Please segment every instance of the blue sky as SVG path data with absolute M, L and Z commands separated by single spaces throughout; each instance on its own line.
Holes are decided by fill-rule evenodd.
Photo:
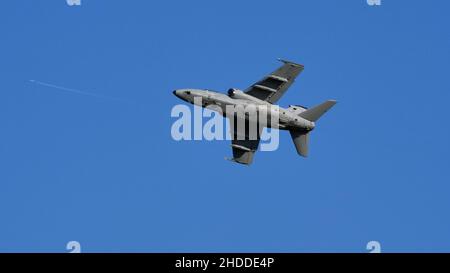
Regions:
M 80 241 L 83 252 L 185 252 L 366 252 L 367 241 L 378 240 L 384 252 L 450 252 L 450 177 L 449 173 L 450 127 L 448 122 L 450 43 L 448 1 L 383 1 L 380 7 L 369 7 L 364 0 L 278 1 L 83 1 L 80 7 L 69 7 L 64 0 L 44 1 L 4 1 L 0 10 L 0 232 L 0 252 L 64 252 L 67 241 Z M 282 132 L 278 151 L 257 153 L 253 165 L 246 167 L 223 160 L 232 153 L 227 141 L 173 141 L 169 132 L 174 119 L 170 117 L 171 108 L 180 102 L 171 92 L 177 88 L 207 88 L 225 92 L 229 87 L 245 88 L 278 66 L 279 57 L 305 64 L 305 70 L 279 103 L 283 106 L 290 104 L 314 105 L 328 99 L 336 99 L 340 102 L 320 121 L 311 138 L 310 157 L 306 159 L 297 156 L 289 134 Z M 34 80 L 122 99 L 113 100 L 68 92 L 36 84 L 29 81 Z

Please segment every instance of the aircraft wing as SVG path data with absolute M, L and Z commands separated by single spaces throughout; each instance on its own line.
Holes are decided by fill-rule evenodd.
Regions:
M 303 65 L 297 64 L 289 61 L 279 60 L 283 62 L 283 65 L 273 72 L 266 76 L 262 79 L 248 88 L 244 92 L 252 96 L 265 101 L 272 103 L 274 103 L 279 100 L 294 81 L 297 76 L 303 71 L 304 67 Z
M 249 135 L 249 123 L 247 120 L 245 123 L 245 133 L 243 129 L 241 133 L 238 129 L 238 125 L 237 127 L 235 122 L 231 133 L 233 137 L 231 146 L 232 146 L 233 157 L 231 160 L 239 163 L 248 165 L 252 163 L 254 155 L 258 148 L 260 140 L 260 136 L 263 128 L 258 126 L 258 134 L 252 138 Z

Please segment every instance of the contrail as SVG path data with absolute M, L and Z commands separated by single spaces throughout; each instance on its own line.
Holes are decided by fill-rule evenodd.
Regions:
M 94 97 L 111 100 L 126 102 L 131 102 L 125 99 L 115 97 L 103 95 L 95 93 L 88 92 L 76 89 L 69 88 L 52 84 L 39 81 L 35 80 L 28 80 L 32 83 L 52 88 L 57 89 L 64 91 L 78 94 L 83 95 Z

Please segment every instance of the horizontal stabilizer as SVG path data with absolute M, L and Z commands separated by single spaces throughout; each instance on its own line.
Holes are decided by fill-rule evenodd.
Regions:
M 299 116 L 307 120 L 314 122 L 316 121 L 331 108 L 337 103 L 335 100 L 329 100 L 319 105 L 309 109 L 299 114 Z

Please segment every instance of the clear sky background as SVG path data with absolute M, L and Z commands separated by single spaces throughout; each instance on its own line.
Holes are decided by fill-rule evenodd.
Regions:
M 36 1 L 15 0 L 1 2 L 0 16 L 0 252 L 64 252 L 67 241 L 80 241 L 83 252 L 115 251 L 136 252 L 215 252 L 219 251 L 260 252 L 366 252 L 367 241 L 380 241 L 383 252 L 416 251 L 450 251 L 450 176 L 449 172 L 450 34 L 449 1 L 383 1 L 380 7 L 368 7 L 365 0 L 275 1 L 120 1 L 82 0 L 82 6 L 69 7 L 64 0 Z M 305 70 L 280 102 L 281 106 L 292 104 L 315 105 L 327 99 L 337 99 L 339 103 L 319 121 L 311 137 L 310 158 L 298 157 L 288 133 L 282 132 L 278 151 L 257 153 L 253 165 L 247 167 L 224 160 L 232 154 L 228 141 L 173 141 L 170 134 L 172 106 L 182 102 L 171 93 L 175 88 L 206 88 L 221 91 L 234 87 L 243 89 L 279 66 L 278 57 L 305 64 Z M 35 80 L 121 99 L 117 100 L 67 92 L 29 81 Z

